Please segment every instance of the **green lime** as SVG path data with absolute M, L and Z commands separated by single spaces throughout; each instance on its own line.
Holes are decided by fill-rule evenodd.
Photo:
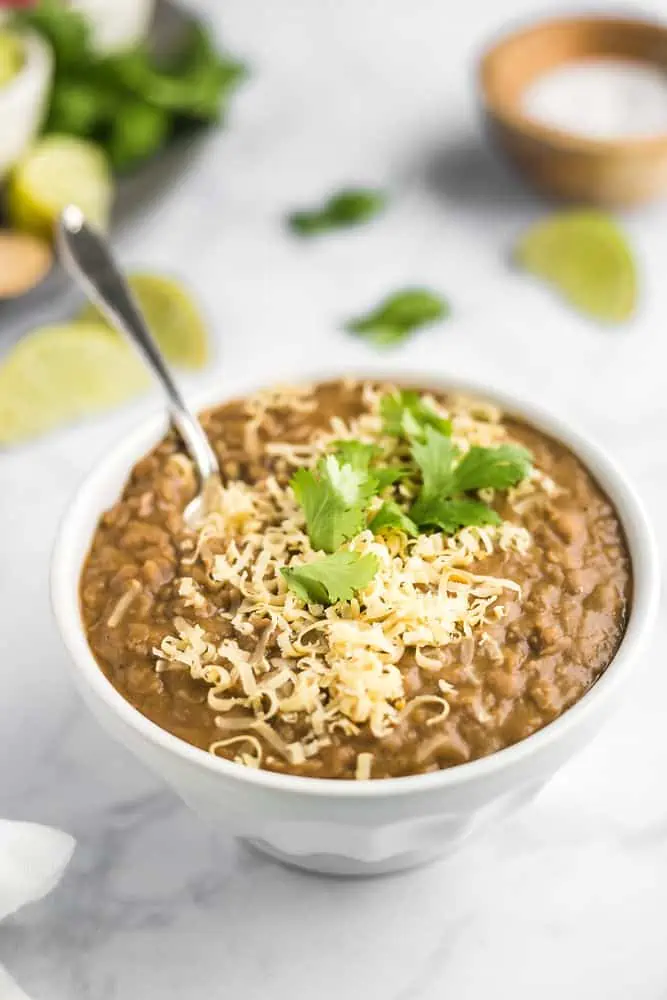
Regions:
M 601 212 L 593 210 L 573 210 L 553 215 L 531 227 L 521 238 L 516 248 L 516 259 L 526 270 L 549 282 L 575 307 L 599 320 L 614 323 L 620 323 L 629 319 L 635 311 L 637 298 L 637 272 L 632 252 L 624 234 L 613 219 Z
M 146 273 L 135 273 L 128 278 L 130 286 L 145 316 L 151 330 L 168 360 L 185 368 L 200 369 L 206 365 L 209 356 L 208 333 L 201 313 L 189 291 L 178 280 Z M 86 305 L 78 318 L 82 322 L 100 322 L 104 319 L 94 305 Z
M 108 335 L 108 330 L 100 324 L 71 323 L 41 328 L 22 339 L 0 366 L 0 444 L 7 444 L 42 433 L 57 425 L 115 405 L 145 389 L 150 380 L 143 366 L 129 345 Z
M 101 229 L 107 229 L 113 195 L 113 182 L 106 156 L 99 146 L 89 141 L 69 136 L 53 134 L 39 140 L 13 169 L 7 188 L 7 213 L 13 227 L 51 239 L 53 232 L 53 225 L 62 209 L 72 203 L 78 206 L 88 220 Z
M 2 30 L 0 34 L 0 86 L 5 86 L 20 72 L 24 62 L 24 47 L 22 39 L 12 31 Z

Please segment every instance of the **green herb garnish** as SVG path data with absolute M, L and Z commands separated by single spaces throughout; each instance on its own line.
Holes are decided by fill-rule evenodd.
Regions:
M 354 470 L 367 474 L 369 495 L 373 493 L 382 493 L 384 489 L 410 474 L 410 467 L 396 464 L 382 465 L 376 464 L 382 455 L 382 448 L 353 439 L 334 442 L 335 454 L 341 464 L 350 464 Z
M 420 437 L 427 426 L 434 427 L 446 436 L 451 434 L 452 426 L 450 421 L 439 416 L 422 398 L 419 393 L 413 390 L 399 390 L 383 397 L 380 404 L 381 415 L 383 419 L 385 432 L 393 436 L 411 438 Z
M 375 484 L 366 471 L 353 468 L 350 464 L 341 464 L 333 454 L 319 460 L 315 470 L 302 468 L 297 470 L 290 483 L 297 499 L 304 511 L 311 544 L 315 550 L 334 552 L 341 544 L 360 532 L 364 525 L 364 514 L 370 497 L 375 490 Z
M 431 427 L 426 427 L 423 440 L 413 440 L 411 449 L 413 457 L 422 474 L 422 487 L 409 516 L 420 526 L 436 525 L 447 533 L 453 533 L 460 527 L 500 522 L 498 514 L 484 502 L 464 498 L 463 494 L 485 488 L 505 489 L 515 485 L 529 474 L 531 466 L 531 454 L 521 446 L 507 445 L 487 448 L 474 446 L 461 459 L 450 438 Z
M 381 455 L 381 450 L 377 445 L 365 443 L 355 439 L 348 439 L 334 442 L 335 455 L 341 464 L 348 464 L 358 471 L 368 472 L 372 461 Z
M 382 506 L 370 522 L 369 527 L 374 534 L 379 534 L 384 528 L 392 528 L 403 531 L 408 535 L 416 538 L 420 534 L 417 526 L 414 522 L 403 510 L 398 504 L 393 501 L 389 500 L 384 502 Z
M 463 456 L 451 438 L 451 422 L 442 418 L 413 390 L 403 390 L 384 397 L 381 404 L 385 433 L 406 439 L 412 461 L 409 465 L 383 464 L 383 448 L 356 439 L 333 442 L 334 453 L 321 458 L 314 469 L 298 469 L 290 483 L 304 512 L 312 548 L 332 554 L 319 561 L 281 570 L 291 589 L 305 602 L 322 604 L 351 599 L 354 593 L 367 585 L 378 568 L 376 558 L 337 549 L 367 527 L 376 535 L 390 528 L 414 537 L 433 528 L 452 535 L 463 527 L 502 523 L 498 512 L 471 493 L 484 489 L 506 489 L 517 484 L 531 472 L 531 455 L 524 447 L 508 444 L 488 448 L 473 446 Z M 398 493 L 389 494 L 367 524 L 369 501 L 404 477 L 410 478 L 410 495 L 418 494 L 409 510 L 398 502 Z
M 423 529 L 428 526 L 438 528 L 446 534 L 453 534 L 462 527 L 477 526 L 488 524 L 501 524 L 501 519 L 495 510 L 482 502 L 469 499 L 450 499 L 434 498 L 430 500 L 419 499 L 415 504 L 410 512 L 411 516 L 419 525 Z
M 346 326 L 347 331 L 357 334 L 379 346 L 388 346 L 398 344 L 405 340 L 418 328 L 445 318 L 449 313 L 449 306 L 440 296 L 426 289 L 415 288 L 402 291 L 391 296 L 381 303 L 377 308 L 366 315 L 351 320 Z
M 421 473 L 423 482 L 420 498 L 425 501 L 450 495 L 454 492 L 454 462 L 457 455 L 457 450 L 450 438 L 431 426 L 425 426 L 423 440 L 413 440 L 411 450 L 413 458 Z
M 289 567 L 282 568 L 281 572 L 289 587 L 300 599 L 309 604 L 327 605 L 335 602 L 352 600 L 356 592 L 367 586 L 373 578 L 378 568 L 377 559 L 372 554 L 362 555 L 356 552 L 343 550 L 297 568 Z
M 387 197 L 382 191 L 375 189 L 346 189 L 332 196 L 318 209 L 293 212 L 288 219 L 289 227 L 296 233 L 303 236 L 317 234 L 333 229 L 354 226 L 367 222 L 378 214 L 386 207 Z
M 489 448 L 474 446 L 463 456 L 455 471 L 455 490 L 460 492 L 490 488 L 499 489 L 506 489 L 515 485 L 531 472 L 532 454 L 525 448 L 515 445 L 501 445 Z

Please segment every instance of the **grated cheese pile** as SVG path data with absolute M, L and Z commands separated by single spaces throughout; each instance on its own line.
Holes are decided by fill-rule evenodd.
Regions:
M 400 663 L 406 652 L 412 652 L 420 671 L 440 672 L 445 648 L 474 637 L 502 658 L 486 628 L 504 616 L 507 598 L 521 593 L 517 582 L 474 573 L 472 564 L 495 551 L 527 553 L 532 539 L 524 527 L 511 522 L 463 529 L 451 537 L 439 532 L 412 537 L 393 529 L 378 537 L 366 529 L 343 547 L 376 557 L 379 568 L 372 582 L 351 601 L 327 607 L 305 605 L 288 587 L 280 572 L 283 567 L 301 565 L 321 556 L 311 548 L 303 514 L 290 488 L 270 476 L 257 484 L 230 482 L 200 524 L 186 561 L 204 571 L 205 584 L 184 575 L 177 586 L 186 607 L 197 611 L 216 603 L 216 593 L 226 586 L 235 597 L 217 614 L 230 621 L 235 637 L 216 642 L 199 623 L 177 618 L 173 630 L 154 651 L 157 671 L 184 670 L 209 685 L 208 702 L 222 736 L 209 747 L 212 753 L 233 749 L 237 762 L 259 768 L 267 754 L 298 766 L 331 746 L 333 734 L 356 735 L 365 727 L 379 740 L 391 732 L 418 704 L 432 709 L 431 723 L 442 722 L 449 712 L 449 684 L 439 681 L 440 694 L 407 698 Z M 331 428 L 300 444 L 271 441 L 261 446 L 291 466 L 312 466 L 335 439 L 352 439 L 381 444 L 400 459 L 402 443 L 384 436 L 378 400 L 393 387 L 363 386 L 364 413 L 349 422 L 333 417 Z M 489 446 L 508 439 L 497 408 L 457 398 L 447 408 L 430 396 L 423 397 L 433 410 L 452 421 L 454 441 L 463 452 L 474 444 Z M 259 428 L 272 428 L 271 409 L 288 406 L 307 414 L 315 405 L 310 387 L 276 389 L 249 398 L 246 446 L 257 449 Z M 539 490 L 549 493 L 557 487 L 536 471 L 515 490 L 517 509 Z M 373 753 L 358 753 L 356 775 L 361 781 L 372 776 Z M 280 732 L 299 733 L 298 739 L 286 740 Z M 397 487 L 409 497 L 409 484 Z

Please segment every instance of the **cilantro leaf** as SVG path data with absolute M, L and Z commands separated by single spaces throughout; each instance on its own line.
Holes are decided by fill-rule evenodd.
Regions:
M 13 23 L 19 27 L 32 29 L 47 40 L 53 50 L 55 67 L 45 131 L 90 138 L 103 148 L 116 168 L 123 170 L 156 153 L 172 133 L 190 122 L 220 118 L 231 92 L 245 72 L 244 67 L 230 56 L 217 51 L 212 34 L 203 24 L 194 22 L 167 60 L 158 56 L 148 44 L 140 44 L 127 51 L 105 55 L 94 49 L 89 18 L 60 0 L 37 0 L 28 7 L 13 13 Z
M 451 422 L 441 417 L 424 402 L 420 394 L 413 390 L 399 390 L 383 397 L 380 403 L 381 414 L 384 421 L 384 431 L 393 436 L 417 437 L 422 436 L 425 426 L 432 426 L 448 437 L 451 433 Z
M 357 440 L 340 440 L 334 442 L 335 454 L 341 463 L 349 464 L 354 469 L 368 473 L 369 479 L 369 491 L 373 482 L 372 493 L 380 493 L 398 480 L 410 474 L 411 470 L 408 466 L 399 465 L 371 466 L 372 462 L 381 456 L 382 451 L 378 446 L 361 442 Z
M 498 513 L 482 502 L 460 496 L 468 491 L 491 487 L 503 489 L 516 484 L 530 472 L 530 452 L 518 446 L 504 445 L 493 448 L 473 447 L 456 465 L 457 451 L 451 440 L 431 427 L 426 427 L 424 441 L 412 440 L 412 454 L 422 474 L 423 484 L 419 495 L 410 512 L 411 519 L 422 528 L 433 524 L 446 533 L 452 533 L 464 526 L 501 523 Z
M 455 533 L 459 528 L 473 525 L 500 524 L 501 519 L 497 512 L 482 502 L 469 499 L 446 499 L 434 498 L 430 500 L 419 499 L 415 504 L 410 512 L 410 518 L 418 523 L 419 527 L 436 526 L 446 533 L 451 534 Z
M 530 473 L 532 457 L 528 450 L 520 446 L 507 444 L 489 448 L 474 446 L 463 456 L 455 471 L 453 492 L 462 492 L 487 488 L 506 489 L 516 484 Z
M 378 189 L 345 189 L 330 197 L 320 209 L 294 212 L 288 218 L 289 227 L 296 233 L 302 236 L 317 234 L 332 229 L 358 225 L 370 220 L 384 209 L 387 199 L 385 194 Z
M 335 454 L 342 464 L 348 464 L 354 469 L 361 471 L 367 471 L 370 467 L 371 462 L 381 454 L 381 449 L 377 446 L 353 439 L 349 440 L 339 440 L 334 442 Z
M 374 534 L 379 534 L 384 528 L 393 528 L 400 530 L 413 537 L 417 537 L 419 533 L 417 526 L 411 518 L 393 501 L 389 500 L 384 502 L 382 506 L 370 522 L 369 527 Z
M 315 470 L 300 468 L 294 475 L 290 484 L 305 514 L 309 536 L 314 549 L 333 552 L 344 542 L 363 529 L 363 516 L 370 496 L 375 490 L 371 479 L 362 471 L 353 469 L 349 464 L 341 465 L 336 456 L 330 455 L 319 462 Z
M 355 593 L 368 585 L 378 570 L 378 560 L 371 554 L 361 555 L 355 551 L 340 551 L 299 567 L 282 567 L 281 572 L 289 587 L 304 603 L 326 605 L 340 601 L 349 601 L 354 597 Z
M 451 439 L 430 426 L 426 426 L 424 430 L 424 441 L 413 440 L 411 447 L 413 457 L 422 474 L 423 484 L 420 496 L 421 502 L 453 494 L 454 490 L 454 462 L 457 455 L 457 450 Z
M 376 489 L 376 493 L 381 493 L 385 488 L 410 475 L 412 470 L 408 466 L 396 465 L 388 465 L 371 470 L 371 474 L 375 482 Z
M 378 307 L 364 316 L 357 317 L 348 322 L 346 329 L 361 336 L 381 347 L 399 343 L 406 339 L 418 328 L 445 318 L 449 313 L 449 306 L 441 297 L 426 289 L 414 288 L 398 292 L 384 300 Z

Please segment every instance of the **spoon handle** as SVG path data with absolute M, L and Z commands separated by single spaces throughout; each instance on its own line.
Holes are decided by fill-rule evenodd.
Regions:
M 91 301 L 95 303 L 113 326 L 130 339 L 161 386 L 167 398 L 170 417 L 197 467 L 203 484 L 210 477 L 218 473 L 218 462 L 204 431 L 185 403 L 160 350 L 139 309 L 105 239 L 87 224 L 81 212 L 74 206 L 69 206 L 62 213 L 58 222 L 57 235 L 61 259 L 70 275 L 81 287 Z

